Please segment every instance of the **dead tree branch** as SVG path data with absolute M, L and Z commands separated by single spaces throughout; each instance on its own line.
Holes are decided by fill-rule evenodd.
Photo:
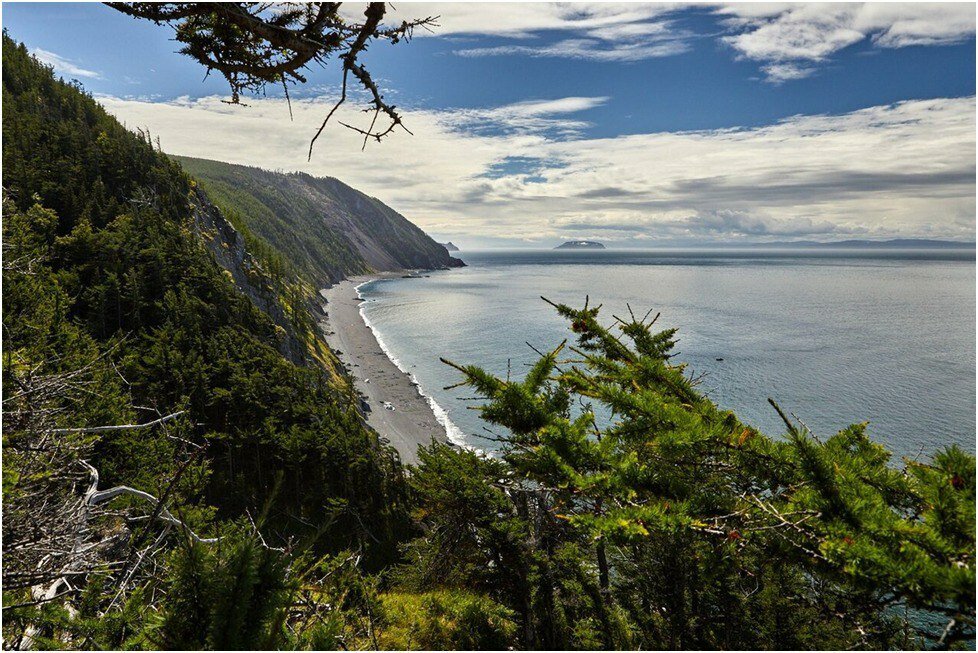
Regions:
M 152 421 L 141 424 L 113 425 L 90 427 L 50 429 L 50 432 L 54 434 L 81 433 L 97 433 L 115 431 L 131 430 L 147 428 L 167 422 L 185 413 L 185 411 L 178 411 Z

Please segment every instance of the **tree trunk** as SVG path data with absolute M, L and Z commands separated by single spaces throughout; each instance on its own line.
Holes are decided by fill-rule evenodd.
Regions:
M 602 595 L 606 598 L 606 602 L 610 602 L 610 579 L 608 561 L 607 562 L 606 544 L 602 538 L 597 544 L 597 559 L 599 579 L 599 585 Z

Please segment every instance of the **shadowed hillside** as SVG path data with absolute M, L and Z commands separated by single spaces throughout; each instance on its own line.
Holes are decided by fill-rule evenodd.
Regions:
M 123 430 L 80 442 L 61 467 L 77 473 L 80 458 L 98 472 L 97 483 L 123 485 L 154 494 L 168 487 L 179 470 L 186 470 L 182 486 L 168 490 L 194 528 L 209 534 L 225 521 L 263 513 L 278 542 L 309 535 L 324 550 L 352 546 L 390 556 L 404 518 L 398 507 L 402 474 L 395 456 L 363 423 L 346 380 L 327 371 L 335 365 L 331 353 L 318 339 L 302 303 L 309 288 L 271 278 L 269 258 L 246 247 L 175 162 L 155 149 L 143 134 L 130 133 L 79 87 L 62 81 L 5 35 L 3 40 L 4 454 L 11 462 L 5 469 L 4 536 L 44 517 L 44 509 L 29 504 L 37 489 L 19 484 L 46 477 L 32 466 L 43 446 L 34 440 L 54 428 L 73 429 L 145 422 L 169 413 L 186 416 L 168 432 Z M 345 513 L 338 518 L 323 508 L 333 501 L 344 501 Z M 20 448 L 33 453 L 23 469 L 14 466 Z M 307 364 L 305 347 L 323 366 Z M 117 525 L 117 538 L 125 542 L 129 531 Z M 18 564 L 4 555 L 5 573 Z M 64 387 L 51 381 L 67 375 Z M 55 440 L 64 451 L 67 436 Z
M 271 245 L 296 267 L 308 281 L 319 283 L 334 282 L 346 276 L 365 272 L 417 268 L 445 268 L 463 266 L 462 262 L 451 257 L 446 249 L 401 215 L 375 198 L 370 197 L 333 178 L 319 178 L 301 173 L 278 173 L 250 167 L 187 157 L 173 157 L 192 175 L 199 180 L 211 198 L 231 219 Z

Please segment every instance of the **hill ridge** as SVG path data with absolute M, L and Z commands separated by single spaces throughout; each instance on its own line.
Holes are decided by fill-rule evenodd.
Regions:
M 201 184 L 215 204 L 222 208 L 231 221 L 244 226 L 290 261 L 308 282 L 325 286 L 356 274 L 405 269 L 440 269 L 465 265 L 413 223 L 380 200 L 356 189 L 335 177 L 317 177 L 301 171 L 290 172 L 274 171 L 253 166 L 174 155 L 173 159 Z

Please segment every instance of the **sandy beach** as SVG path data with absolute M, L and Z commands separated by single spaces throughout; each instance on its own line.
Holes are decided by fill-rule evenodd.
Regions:
M 366 422 L 400 453 L 402 461 L 407 464 L 416 464 L 418 446 L 428 444 L 434 439 L 441 442 L 448 442 L 444 428 L 437 420 L 428 402 L 421 394 L 409 375 L 398 368 L 383 351 L 372 331 L 365 323 L 359 309 L 361 302 L 356 290 L 357 286 L 373 279 L 401 276 L 403 272 L 354 277 L 319 292 L 326 301 L 326 318 L 321 325 L 327 342 L 347 366 L 354 378 L 356 389 L 365 396 L 369 407 Z

